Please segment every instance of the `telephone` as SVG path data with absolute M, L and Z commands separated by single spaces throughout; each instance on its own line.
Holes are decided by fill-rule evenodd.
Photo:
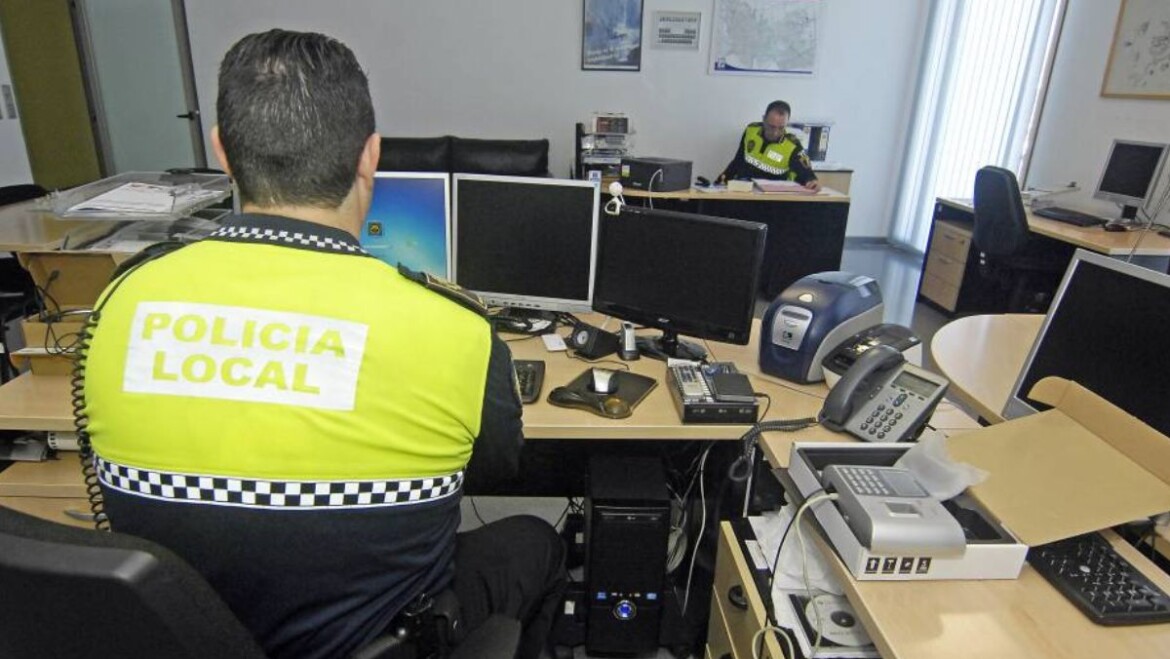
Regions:
M 837 505 L 846 521 L 862 545 L 876 553 L 887 554 L 913 553 L 928 556 L 955 556 L 964 553 L 966 542 L 962 527 L 940 502 L 924 489 L 910 471 L 894 467 L 851 465 L 829 465 L 824 469 L 822 480 L 826 489 L 837 492 Z
M 946 391 L 950 381 L 935 374 L 907 363 L 899 350 L 887 345 L 877 345 L 864 352 L 846 372 L 827 397 L 819 416 L 820 421 L 831 430 L 848 432 L 866 441 L 881 442 L 907 441 L 916 438 Z

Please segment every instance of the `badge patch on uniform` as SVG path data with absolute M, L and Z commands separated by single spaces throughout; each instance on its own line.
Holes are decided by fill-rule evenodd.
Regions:
M 803 151 L 799 156 L 799 160 L 803 167 L 807 169 L 812 169 L 811 164 L 809 159 Z
M 758 145 L 755 140 L 749 140 L 747 143 L 747 151 L 757 151 Z
M 370 221 L 367 225 L 368 234 L 371 236 L 382 236 L 382 223 L 377 221 Z
M 122 386 L 126 392 L 270 403 L 322 409 L 352 410 L 368 332 L 366 324 L 322 316 L 241 307 L 175 302 L 140 302 L 131 325 Z

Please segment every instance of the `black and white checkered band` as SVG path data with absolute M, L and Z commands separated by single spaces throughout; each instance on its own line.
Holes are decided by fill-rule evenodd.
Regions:
M 268 242 L 342 253 L 367 255 L 368 253 L 359 245 L 337 238 L 299 231 L 251 226 L 230 225 L 221 227 L 209 235 L 208 238 L 240 242 Z
M 241 507 L 292 510 L 363 508 L 412 505 L 443 499 L 459 492 L 463 479 L 462 471 L 450 475 L 400 480 L 310 481 L 244 479 L 233 477 L 187 474 L 150 470 L 111 463 L 98 457 L 97 461 L 99 479 L 105 486 L 133 495 L 167 501 Z

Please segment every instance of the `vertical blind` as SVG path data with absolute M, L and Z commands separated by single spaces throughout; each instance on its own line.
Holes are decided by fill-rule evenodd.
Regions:
M 1040 87 L 1055 43 L 1053 27 L 1065 0 L 938 0 L 932 4 L 927 40 L 890 238 L 893 243 L 921 252 L 925 249 L 935 197 L 971 198 L 976 170 L 988 164 L 1019 171 L 1030 146 Z

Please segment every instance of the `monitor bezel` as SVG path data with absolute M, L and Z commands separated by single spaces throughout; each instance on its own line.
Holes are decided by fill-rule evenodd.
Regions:
M 1121 139 L 1114 139 L 1093 193 L 1093 198 L 1116 203 L 1126 206 L 1143 208 L 1148 204 L 1160 181 L 1170 148 L 1170 144 L 1137 140 Z M 1158 147 L 1162 151 L 1150 181 L 1143 197 L 1138 198 L 1118 193 L 1106 191 L 1101 189 L 1118 145 L 1149 147 Z
M 597 262 L 600 200 L 600 182 L 584 180 L 502 175 L 458 173 L 452 175 L 452 189 L 450 249 L 450 279 L 459 285 L 458 268 L 458 239 L 459 223 L 458 202 L 459 186 L 462 181 L 473 181 L 503 184 L 538 185 L 592 189 L 592 200 L 589 268 L 586 299 L 556 298 L 481 290 L 470 288 L 489 306 L 507 307 L 517 309 L 571 313 L 589 313 L 592 309 Z
M 742 227 L 745 232 L 755 232 L 756 243 L 751 260 L 755 266 L 748 298 L 746 323 L 737 328 L 701 326 L 686 319 L 683 323 L 652 310 L 636 309 L 604 300 L 599 300 L 595 290 L 593 307 L 594 311 L 640 325 L 695 338 L 705 339 L 738 345 L 746 345 L 750 342 L 755 316 L 756 298 L 763 267 L 768 225 L 762 223 L 716 216 L 667 210 L 625 206 L 616 220 L 622 221 L 621 215 L 630 214 L 655 215 L 680 221 L 700 221 Z M 599 231 L 598 240 L 598 251 L 600 260 L 601 238 Z M 742 335 L 738 338 L 732 337 L 733 333 Z
M 444 196 L 444 213 L 445 251 L 446 269 L 442 276 L 446 279 L 451 279 L 454 260 L 452 250 L 453 246 L 452 201 L 452 188 L 449 175 L 445 173 L 430 172 L 375 171 L 374 179 L 418 180 L 416 179 L 437 180 L 443 182 Z M 368 221 L 369 209 L 362 221 L 362 230 Z M 371 190 L 371 209 L 373 197 L 375 190 Z M 359 245 L 362 237 L 359 235 Z
M 1170 289 L 1170 276 L 1153 270 L 1102 254 L 1082 249 L 1078 249 L 1074 254 L 1060 284 L 1028 354 L 1017 375 L 1001 413 L 1002 417 L 1006 420 L 1034 414 L 1040 411 L 1033 407 L 1019 391 L 1022 386 L 1046 335 L 1052 321 L 1059 309 L 1065 293 L 1081 264 L 1087 263 L 1135 277 L 1160 286 Z

